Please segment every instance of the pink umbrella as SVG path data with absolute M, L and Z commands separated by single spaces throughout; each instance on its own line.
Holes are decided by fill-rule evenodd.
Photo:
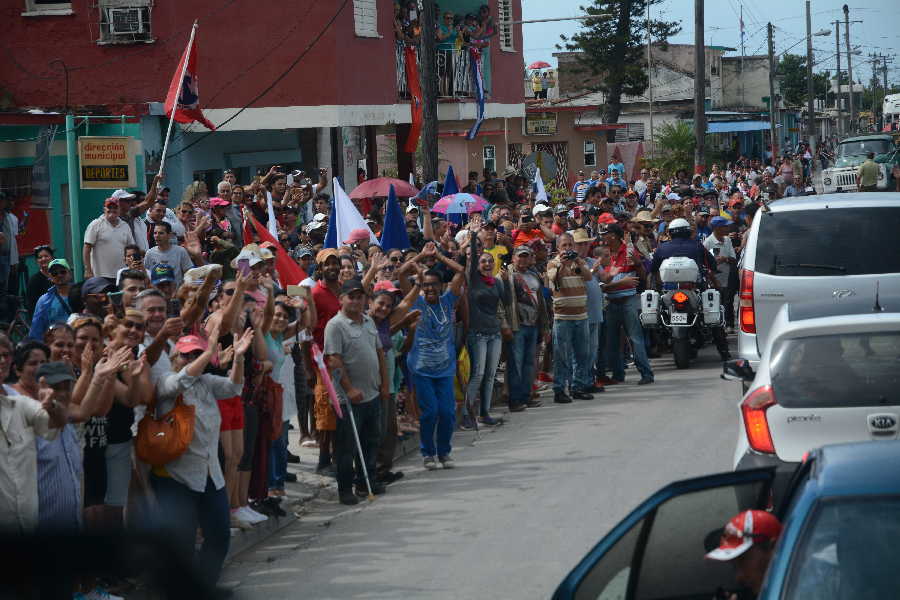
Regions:
M 381 177 L 368 180 L 358 186 L 349 194 L 351 199 L 357 199 L 381 197 L 388 197 L 390 186 L 393 185 L 397 197 L 411 197 L 417 195 L 419 190 L 403 180 L 387 177 Z
M 537 61 L 532 63 L 526 68 L 531 69 L 540 69 L 549 68 L 552 66 L 548 63 L 543 61 Z
M 446 214 L 469 214 L 483 210 L 488 206 L 488 202 L 483 198 L 475 194 L 463 193 L 458 193 L 442 197 L 435 204 L 431 211 Z

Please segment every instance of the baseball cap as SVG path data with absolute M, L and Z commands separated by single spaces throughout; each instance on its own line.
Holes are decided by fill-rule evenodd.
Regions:
M 392 292 L 400 292 L 401 290 L 394 285 L 392 281 L 388 280 L 384 280 L 379 282 L 374 285 L 374 292 L 379 292 L 383 291 Z
M 173 266 L 162 263 L 154 266 L 151 272 L 151 283 L 154 285 L 167 282 L 175 282 L 175 272 Z
M 349 244 L 364 240 L 370 239 L 370 233 L 368 229 L 362 228 L 358 228 L 352 230 L 346 240 L 344 240 L 344 243 Z
M 340 260 L 339 254 L 337 250 L 333 248 L 326 248 L 321 250 L 316 254 L 315 259 L 316 264 L 323 264 L 330 258 L 334 258 Z
M 175 346 L 176 351 L 180 353 L 187 353 L 198 350 L 202 351 L 206 351 L 208 347 L 207 341 L 197 335 L 188 335 L 179 338 Z
M 344 295 L 349 294 L 355 291 L 364 291 L 363 285 L 359 279 L 354 278 L 344 282 L 341 286 L 339 291 L 339 295 Z
M 259 247 L 255 244 L 248 244 L 242 248 L 238 255 L 231 261 L 231 267 L 236 269 L 239 261 L 245 259 L 249 260 L 249 266 L 253 266 L 260 263 L 263 260 L 258 251 Z
M 71 271 L 71 268 L 68 262 L 63 258 L 58 258 L 51 261 L 48 265 L 48 271 L 52 270 L 54 266 L 59 266 Z
M 725 218 L 720 216 L 716 216 L 711 219 L 709 223 L 710 227 L 714 228 L 719 227 L 725 226 L 729 226 L 730 222 Z
M 118 198 L 110 197 L 111 198 L 107 198 L 104 202 L 104 207 L 109 206 L 114 206 L 118 207 L 119 205 L 119 200 Z
M 408 214 L 409 213 L 414 211 L 418 213 L 419 209 L 417 206 L 411 204 L 409 205 L 408 205 L 405 212 Z
M 102 277 L 93 277 L 86 280 L 83 284 L 81 289 L 82 297 L 92 294 L 97 294 L 109 291 L 115 291 L 115 286 L 108 280 Z
M 514 255 L 527 254 L 533 254 L 532 248 L 525 244 L 517 246 L 514 251 Z
M 66 362 L 50 362 L 40 365 L 37 370 L 36 375 L 39 381 L 42 377 L 48 385 L 53 385 L 65 381 L 74 381 L 75 377 L 71 367 Z
M 111 199 L 119 200 L 122 199 L 132 199 L 137 196 L 133 193 L 123 189 L 116 189 L 111 196 Z
M 550 207 L 544 204 L 536 204 L 532 210 L 533 216 L 536 216 L 542 213 L 550 211 Z
M 740 513 L 731 519 L 726 525 L 722 534 L 718 548 L 706 554 L 707 559 L 722 561 L 729 561 L 743 554 L 757 541 L 775 541 L 781 533 L 782 526 L 776 517 L 763 510 L 748 510 Z
M 224 206 L 228 206 L 232 203 L 229 201 L 219 197 L 214 197 L 209 199 L 209 203 L 210 207 Z
M 697 211 L 699 215 L 709 215 L 710 211 L 709 207 L 705 206 L 701 206 Z
M 314 256 L 314 250 L 309 246 L 304 245 L 300 245 L 295 249 L 294 253 L 296 257 Z

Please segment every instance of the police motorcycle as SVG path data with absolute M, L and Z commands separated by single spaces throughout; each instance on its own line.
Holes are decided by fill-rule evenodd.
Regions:
M 698 350 L 710 337 L 714 340 L 723 358 L 727 355 L 727 345 L 724 333 L 724 308 L 721 304 L 719 291 L 707 285 L 696 259 L 705 260 L 708 253 L 701 245 L 689 247 L 690 224 L 684 219 L 674 219 L 668 227 L 674 241 L 659 246 L 653 263 L 658 271 L 658 289 L 649 289 L 641 293 L 640 302 L 641 309 L 640 322 L 644 328 L 656 330 L 668 339 L 677 369 L 687 369 Z M 691 252 L 698 252 L 694 257 L 679 255 L 674 246 L 666 245 L 681 241 Z

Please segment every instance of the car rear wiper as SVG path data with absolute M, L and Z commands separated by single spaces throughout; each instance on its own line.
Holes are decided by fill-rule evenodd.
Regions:
M 778 264 L 778 268 L 807 268 L 814 269 L 831 270 L 844 272 L 847 270 L 846 267 L 835 265 L 820 264 L 800 263 L 795 264 Z

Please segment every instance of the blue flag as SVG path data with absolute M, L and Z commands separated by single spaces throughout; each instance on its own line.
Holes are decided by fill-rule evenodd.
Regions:
M 385 214 L 383 228 L 381 236 L 381 246 L 384 251 L 388 251 L 392 249 L 397 249 L 404 250 L 411 246 L 407 233 L 404 216 L 397 201 L 394 186 L 390 185 Z
M 443 197 L 459 193 L 459 189 L 457 183 L 453 170 L 452 165 L 450 165 L 447 172 L 441 196 Z M 455 214 L 447 214 L 446 217 L 447 221 L 461 225 L 466 223 L 468 219 L 468 215 L 460 213 Z
M 330 217 L 328 227 L 323 245 L 323 248 L 338 248 L 337 237 L 337 230 L 336 219 Z M 330 208 L 329 215 L 335 215 L 335 209 L 334 200 L 330 200 Z

